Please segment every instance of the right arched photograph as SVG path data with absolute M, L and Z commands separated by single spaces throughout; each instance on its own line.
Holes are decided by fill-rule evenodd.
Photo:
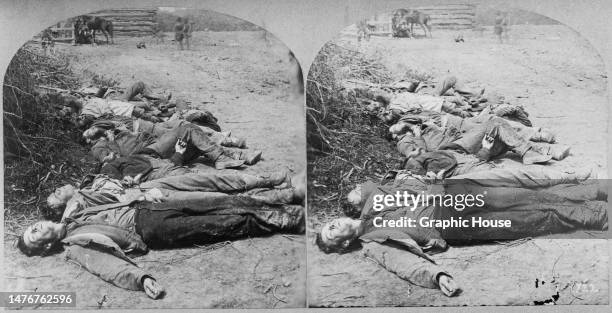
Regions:
M 608 107 L 607 76 L 603 59 L 587 39 L 567 25 L 546 16 L 517 8 L 477 4 L 395 8 L 358 18 L 320 49 L 307 74 L 308 206 L 308 305 L 314 307 L 537 305 L 609 304 L 607 144 Z

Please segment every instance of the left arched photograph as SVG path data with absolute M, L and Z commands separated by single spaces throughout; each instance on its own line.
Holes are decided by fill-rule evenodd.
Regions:
M 74 292 L 76 308 L 269 308 L 306 307 L 305 193 L 306 141 L 302 70 L 293 52 L 272 34 L 251 22 L 213 11 L 172 7 L 112 9 L 74 16 L 41 30 L 15 53 L 4 76 L 3 88 L 5 260 L 6 290 L 26 292 Z M 33 307 L 25 301 L 21 308 Z

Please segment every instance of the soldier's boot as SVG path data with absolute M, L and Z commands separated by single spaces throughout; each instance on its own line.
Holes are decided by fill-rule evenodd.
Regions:
M 530 140 L 536 142 L 554 143 L 556 140 L 555 135 L 552 131 L 542 128 L 539 130 L 531 136 Z
M 522 163 L 526 165 L 535 164 L 545 163 L 551 160 L 552 157 L 548 155 L 542 154 L 537 152 L 532 149 L 528 149 L 522 156 Z
M 532 147 L 533 150 L 541 154 L 548 155 L 552 157 L 552 159 L 557 160 L 557 161 L 562 160 L 567 157 L 570 153 L 571 148 L 566 145 L 550 144 L 533 144 Z

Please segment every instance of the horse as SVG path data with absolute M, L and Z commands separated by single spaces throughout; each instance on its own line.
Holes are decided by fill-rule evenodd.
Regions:
M 86 24 L 88 29 L 92 30 L 93 34 L 93 40 L 95 44 L 95 35 L 97 30 L 101 31 L 105 36 L 107 45 L 109 42 L 108 36 L 110 33 L 111 40 L 111 44 L 114 44 L 113 35 L 113 26 L 112 22 L 101 17 L 95 16 L 96 17 L 86 16 L 85 17 Z
M 74 24 L 74 43 L 77 44 L 93 44 L 91 32 L 88 28 L 86 24 L 86 23 L 82 17 L 78 17 Z
M 410 35 L 407 35 L 407 37 L 414 36 L 414 32 L 413 28 L 414 24 L 419 24 L 424 31 L 426 38 L 428 30 L 430 38 L 432 38 L 431 27 L 428 23 L 431 19 L 431 17 L 424 13 L 417 10 L 399 9 L 394 11 L 392 21 L 392 26 L 394 33 L 394 37 L 400 37 L 402 34 L 407 32 L 407 25 L 410 24 Z

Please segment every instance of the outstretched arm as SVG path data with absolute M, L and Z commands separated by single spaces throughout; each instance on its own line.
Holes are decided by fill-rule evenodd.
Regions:
M 374 242 L 363 243 L 363 253 L 376 261 L 387 270 L 395 274 L 401 278 L 421 287 L 436 289 L 440 289 L 446 296 L 452 296 L 456 294 L 459 289 L 450 275 L 437 265 L 432 263 L 405 250 Z
M 76 262 L 89 272 L 114 285 L 125 289 L 134 290 L 142 290 L 146 292 L 149 297 L 156 298 L 160 296 L 163 291 L 163 287 L 156 282 L 153 276 L 129 262 L 116 256 L 98 250 L 77 245 L 71 245 L 66 247 L 66 258 Z

